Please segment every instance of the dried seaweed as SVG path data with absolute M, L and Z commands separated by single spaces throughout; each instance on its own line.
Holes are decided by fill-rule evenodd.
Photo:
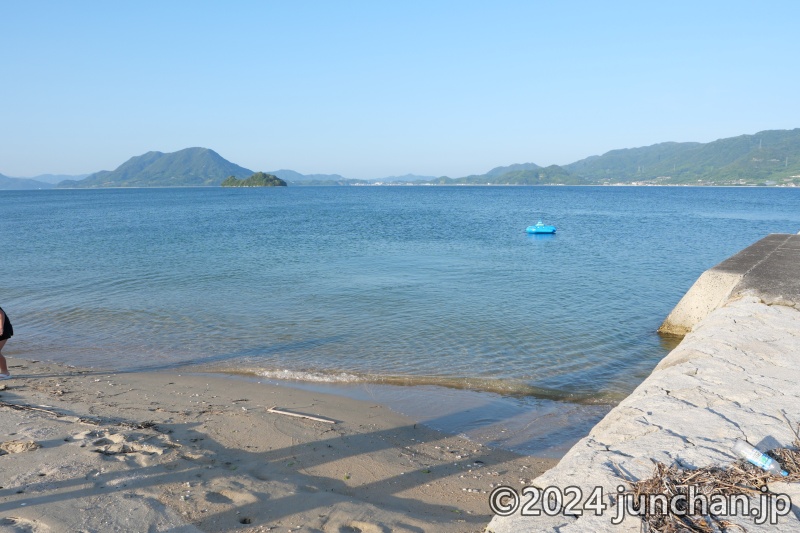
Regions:
M 678 495 L 688 495 L 689 486 L 693 487 L 696 495 L 702 494 L 709 500 L 716 495 L 728 497 L 735 495 L 742 495 L 758 497 L 764 494 L 761 487 L 766 487 L 769 482 L 781 481 L 794 482 L 800 481 L 800 439 L 796 439 L 791 448 L 777 448 L 766 453 L 779 462 L 784 470 L 788 472 L 788 476 L 774 476 L 742 459 L 724 468 L 715 466 L 690 470 L 664 464 L 655 460 L 654 474 L 648 479 L 634 482 L 628 481 L 629 489 L 623 494 L 637 502 L 656 494 L 663 494 L 668 499 Z M 742 526 L 709 513 L 705 515 L 674 514 L 658 505 L 641 510 L 644 531 L 656 533 L 676 533 L 693 532 L 710 533 L 734 531 L 746 531 Z

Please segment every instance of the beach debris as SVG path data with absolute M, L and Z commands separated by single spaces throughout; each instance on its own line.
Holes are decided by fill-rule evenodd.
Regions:
M 25 441 L 13 440 L 0 443 L 0 455 L 15 453 L 20 453 L 35 450 L 41 447 L 39 444 L 33 441 Z
M 768 472 L 777 475 L 788 476 L 788 472 L 782 470 L 779 463 L 771 457 L 761 452 L 743 440 L 737 439 L 733 447 L 734 452 L 751 463 Z
M 308 419 L 315 421 L 332 424 L 336 424 L 336 421 L 312 415 L 287 411 L 283 409 L 279 409 L 276 405 L 276 407 L 267 408 L 267 412 L 275 414 L 279 414 L 294 417 Z
M 638 481 L 627 481 L 629 488 L 623 495 L 631 498 L 634 503 L 647 500 L 649 495 L 664 494 L 668 499 L 678 495 L 687 495 L 689 485 L 695 489 L 695 494 L 702 494 L 709 500 L 720 496 L 725 497 L 741 495 L 757 498 L 768 492 L 768 484 L 779 480 L 793 482 L 800 481 L 800 439 L 796 439 L 790 448 L 778 448 L 770 451 L 766 454 L 781 463 L 787 473 L 785 477 L 781 474 L 771 474 L 745 460 L 741 459 L 726 467 L 713 466 L 694 469 L 685 469 L 674 465 L 670 466 L 654 460 L 655 468 L 653 474 L 650 478 Z M 742 529 L 738 525 L 712 514 L 700 515 L 677 514 L 653 505 L 654 509 L 641 509 L 640 515 L 648 531 L 655 533 L 674 533 L 688 531 L 709 532 L 720 531 L 729 531 L 733 528 Z

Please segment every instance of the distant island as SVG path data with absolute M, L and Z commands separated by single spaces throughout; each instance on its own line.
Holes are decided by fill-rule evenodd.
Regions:
M 221 184 L 222 187 L 262 187 L 283 186 L 287 186 L 287 183 L 281 179 L 273 175 L 262 172 L 257 172 L 248 178 L 243 180 L 241 180 L 232 175 L 225 179 Z
M 370 179 L 349 179 L 337 174 L 318 174 L 304 175 L 288 169 L 259 173 L 282 181 L 271 185 L 308 186 L 374 186 L 511 185 L 588 185 L 777 186 L 800 187 L 800 127 L 792 130 L 770 130 L 703 143 L 693 142 L 667 142 L 644 147 L 613 150 L 601 155 L 596 155 L 565 165 L 540 166 L 532 162 L 496 167 L 485 173 L 455 178 L 407 175 Z M 225 159 L 211 149 L 195 147 L 169 153 L 152 151 L 130 159 L 111 172 L 106 170 L 83 176 L 76 176 L 57 183 L 56 188 L 167 187 L 256 186 L 272 186 L 247 183 L 256 173 Z M 0 175 L 0 190 L 51 189 L 57 176 L 42 175 L 40 180 Z M 230 181 L 232 177 L 243 184 Z

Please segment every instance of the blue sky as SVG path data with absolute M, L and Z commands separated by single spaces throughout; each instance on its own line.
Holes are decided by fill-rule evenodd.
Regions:
M 406 174 L 459 177 L 514 163 L 565 164 L 614 149 L 674 141 L 706 141 L 759 131 L 800 127 L 800 72 L 798 68 L 800 1 L 547 2 L 543 1 L 266 1 L 55 2 L 0 0 L 0 173 L 18 178 L 47 173 L 79 174 L 114 169 L 132 156 L 152 150 L 170 152 L 195 145 L 213 149 L 229 160 L 254 170 L 292 169 L 302 173 L 337 173 L 350 178 L 374 178 Z

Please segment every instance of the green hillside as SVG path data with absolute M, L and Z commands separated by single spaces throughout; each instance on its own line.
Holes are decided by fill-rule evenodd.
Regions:
M 498 169 L 494 169 L 488 173 L 480 175 L 473 175 L 456 179 L 446 177 L 438 178 L 429 182 L 434 184 L 455 185 L 547 185 L 551 184 L 568 185 L 574 185 L 587 184 L 584 180 L 572 175 L 561 167 L 554 165 L 542 168 L 532 164 L 514 165 L 508 167 L 497 167 L 503 172 L 498 172 Z
M 533 163 L 524 163 L 522 164 L 514 164 L 507 166 L 496 167 L 484 174 L 484 176 L 493 178 L 501 176 L 512 172 L 537 170 L 543 167 Z
M 238 179 L 234 176 L 230 176 L 224 180 L 221 184 L 222 187 L 260 187 L 283 186 L 287 185 L 285 181 L 271 174 L 267 174 L 262 172 L 257 172 L 248 178 L 243 180 Z
M 566 185 L 580 185 L 588 183 L 581 178 L 571 174 L 561 167 L 556 165 L 550 166 L 533 170 L 513 170 L 493 177 L 489 177 L 488 183 L 495 184 L 520 185 L 543 185 L 547 184 Z
M 635 183 L 713 185 L 776 185 L 792 183 L 800 185 L 800 129 L 788 130 L 770 130 L 754 134 L 722 139 L 708 143 L 663 143 L 646 147 L 611 151 L 601 156 L 595 156 L 564 166 L 567 171 L 592 183 Z
M 132 158 L 113 171 L 102 171 L 92 174 L 80 181 L 70 180 L 59 183 L 57 187 L 62 188 L 138 187 L 203 186 L 217 186 L 228 176 L 245 178 L 253 174 L 252 171 L 231 163 L 212 150 L 204 148 L 188 148 L 173 153 L 149 152 Z

